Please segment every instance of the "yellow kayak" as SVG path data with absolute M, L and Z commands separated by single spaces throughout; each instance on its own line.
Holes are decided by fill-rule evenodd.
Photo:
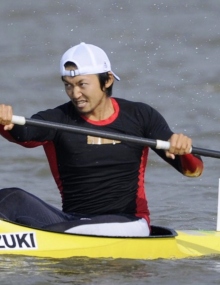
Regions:
M 167 259 L 176 259 L 193 257 L 197 257 L 220 254 L 220 232 L 212 231 L 195 231 L 191 230 L 181 231 L 175 231 L 171 229 L 159 227 L 152 227 L 152 236 L 144 238 L 125 238 L 88 236 L 64 233 L 60 233 L 37 229 L 24 226 L 3 220 L 0 220 L 0 254 L 5 255 L 22 255 L 49 258 L 87 257 L 94 258 L 113 258 L 136 259 L 156 259 L 160 258 Z

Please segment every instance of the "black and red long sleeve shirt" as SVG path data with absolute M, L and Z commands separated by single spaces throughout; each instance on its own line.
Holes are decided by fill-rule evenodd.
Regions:
M 129 214 L 144 218 L 150 223 L 149 212 L 145 189 L 145 182 L 144 178 L 148 155 L 149 148 L 129 142 L 117 141 L 58 130 L 29 126 L 16 126 L 10 131 L 4 131 L 1 125 L 0 132 L 5 138 L 11 141 L 27 147 L 43 146 L 49 163 L 52 174 L 61 193 L 64 212 L 86 214 Z M 42 111 L 32 116 L 36 119 L 78 126 L 116 133 L 161 140 L 168 140 L 173 133 L 170 129 L 164 118 L 154 109 L 147 104 L 128 101 L 123 99 L 111 98 L 115 111 L 113 115 L 106 120 L 98 121 L 92 121 L 79 114 L 71 102 L 66 103 L 53 109 Z M 188 176 L 198 176 L 202 173 L 203 165 L 202 160 L 198 157 L 191 154 L 180 156 L 176 156 L 174 160 L 166 158 L 164 150 L 154 150 L 157 154 L 181 173 Z

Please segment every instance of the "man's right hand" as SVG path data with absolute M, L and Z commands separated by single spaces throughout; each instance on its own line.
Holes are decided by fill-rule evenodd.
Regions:
M 11 123 L 13 112 L 12 107 L 8 105 L 2 104 L 0 104 L 0 124 L 3 125 L 4 125 L 4 130 L 11 130 L 13 127 L 15 125 Z

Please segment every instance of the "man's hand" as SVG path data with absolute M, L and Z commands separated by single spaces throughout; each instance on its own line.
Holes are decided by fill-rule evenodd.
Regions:
M 4 130 L 11 130 L 13 128 L 14 124 L 11 123 L 13 112 L 12 107 L 7 105 L 1 104 L 0 105 L 0 124 L 3 125 L 4 125 Z
M 175 155 L 182 155 L 190 153 L 192 146 L 192 140 L 188 137 L 182 134 L 173 134 L 169 140 L 170 144 L 170 148 L 167 152 L 166 150 L 166 155 L 168 158 L 175 159 Z

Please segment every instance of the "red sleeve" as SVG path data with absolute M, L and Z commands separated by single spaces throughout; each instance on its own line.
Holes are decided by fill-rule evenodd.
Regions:
M 1 136 L 2 136 L 8 140 L 12 142 L 16 142 L 15 141 L 11 135 L 10 135 L 9 131 L 5 131 L 4 128 L 4 126 L 3 125 L 0 125 L 0 132 Z
M 20 142 L 16 141 L 10 133 L 9 131 L 5 131 L 3 125 L 0 125 L 0 135 L 4 137 L 6 139 L 11 142 L 16 143 L 27 148 L 33 148 L 38 146 L 43 145 L 47 143 L 47 141 L 43 142 L 31 141 Z
M 191 154 L 188 154 L 180 156 L 180 158 L 182 169 L 183 174 L 190 177 L 197 177 L 201 175 L 203 171 L 204 166 L 202 161 L 201 158 Z

